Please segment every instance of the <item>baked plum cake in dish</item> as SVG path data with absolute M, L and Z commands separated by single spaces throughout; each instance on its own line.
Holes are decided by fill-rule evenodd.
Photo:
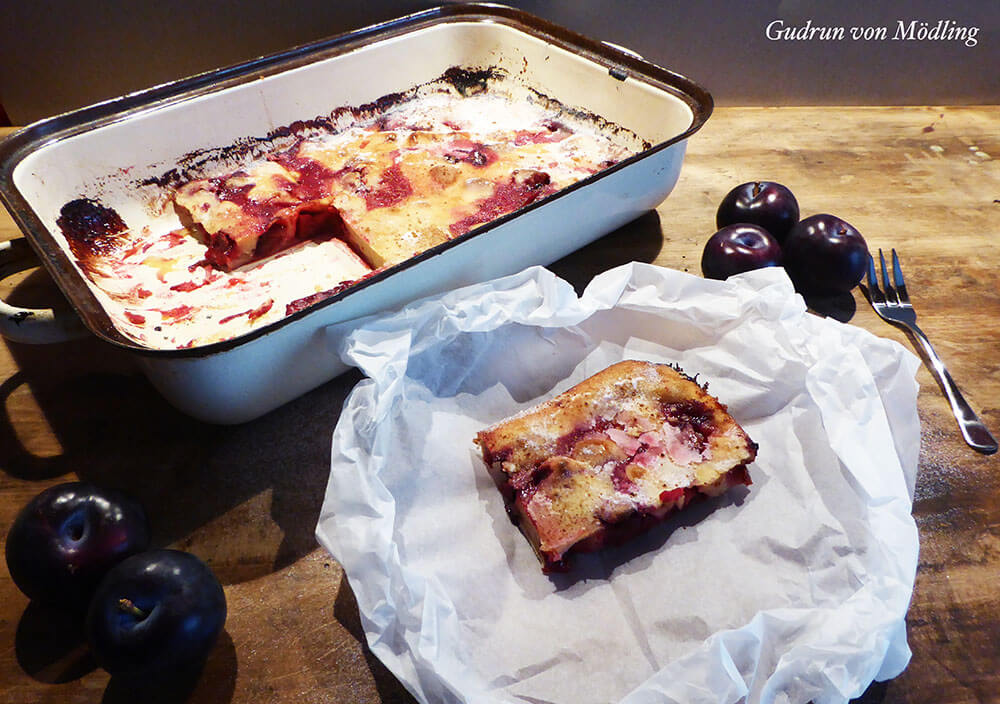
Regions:
M 485 72 L 476 91 L 464 85 L 475 74 L 457 67 L 440 78 L 400 94 L 385 96 L 370 105 L 338 108 L 311 121 L 278 128 L 269 137 L 234 144 L 189 173 L 173 169 L 157 178 L 165 181 L 156 208 L 168 214 L 156 227 L 131 227 L 114 211 L 92 198 L 78 198 L 64 205 L 57 222 L 80 268 L 102 294 L 115 325 L 123 334 L 151 348 L 184 349 L 230 339 L 284 318 L 494 220 L 546 198 L 641 151 L 649 145 L 630 131 L 541 95 L 503 88 L 501 71 Z M 171 211 L 180 227 L 169 229 Z
M 752 484 L 746 466 L 756 458 L 757 446 L 727 411 L 726 407 L 676 366 L 637 361 L 622 361 L 594 375 L 565 392 L 479 432 L 474 440 L 503 496 L 508 513 L 533 546 L 546 573 L 567 571 L 569 553 L 593 551 L 635 536 L 700 498 L 719 495 L 734 486 Z

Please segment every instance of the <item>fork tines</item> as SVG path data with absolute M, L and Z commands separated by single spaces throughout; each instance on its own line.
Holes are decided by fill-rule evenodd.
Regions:
M 883 252 L 879 249 L 880 270 L 882 281 L 882 288 L 879 287 L 873 256 L 869 255 L 869 263 L 867 275 L 867 283 L 873 305 L 876 303 L 881 304 L 906 306 L 910 305 L 905 282 L 896 251 L 893 247 L 891 251 L 892 273 L 893 283 L 889 281 L 889 272 Z
M 866 292 L 876 314 L 885 321 L 904 328 L 910 332 L 923 350 L 929 362 L 928 367 L 937 379 L 947 397 L 966 442 L 976 450 L 984 454 L 994 454 L 998 448 L 997 442 L 966 401 L 927 338 L 916 324 L 917 315 L 909 299 L 896 250 L 892 249 L 892 283 L 890 283 L 884 253 L 879 249 L 879 260 L 881 267 L 882 288 L 880 289 L 873 256 L 869 255 Z

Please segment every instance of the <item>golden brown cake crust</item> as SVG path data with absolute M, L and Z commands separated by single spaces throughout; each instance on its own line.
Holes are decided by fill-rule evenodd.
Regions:
M 755 459 L 757 447 L 719 401 L 693 379 L 671 365 L 628 360 L 613 365 L 555 397 L 479 432 L 476 439 L 491 473 L 504 496 L 509 512 L 533 545 L 547 571 L 561 569 L 566 552 L 600 548 L 621 526 L 629 525 L 628 534 L 640 531 L 701 495 L 715 495 L 734 485 L 751 483 L 744 467 Z

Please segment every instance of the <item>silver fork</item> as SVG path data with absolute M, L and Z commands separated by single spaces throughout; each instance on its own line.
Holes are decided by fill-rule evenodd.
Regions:
M 890 284 L 885 258 L 880 248 L 879 253 L 883 291 L 879 287 L 873 258 L 869 256 L 866 294 L 876 313 L 884 320 L 908 331 L 919 344 L 932 364 L 930 368 L 947 397 L 965 440 L 972 448 L 984 454 L 994 454 L 998 448 L 997 442 L 970 407 L 924 333 L 916 325 L 916 314 L 910 302 L 896 250 L 892 249 L 892 284 Z

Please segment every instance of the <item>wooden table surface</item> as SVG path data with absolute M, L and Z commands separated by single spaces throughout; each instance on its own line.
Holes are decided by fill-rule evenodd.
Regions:
M 213 427 L 190 420 L 170 408 L 120 353 L 93 339 L 42 347 L 0 342 L 0 530 L 5 534 L 20 506 L 50 484 L 77 477 L 127 489 L 147 504 L 157 544 L 192 551 L 210 564 L 224 584 L 229 607 L 227 626 L 200 679 L 192 686 L 138 695 L 93 666 L 72 624 L 28 603 L 0 567 L 0 700 L 7 702 L 191 701 L 196 702 L 411 702 L 405 690 L 364 645 L 356 602 L 338 564 L 317 546 L 313 533 L 327 478 L 329 441 L 341 404 L 360 376 L 351 372 L 258 420 L 239 427 Z M 969 400 L 995 434 L 1000 427 L 1000 107 L 825 108 L 720 109 L 690 143 L 679 184 L 661 207 L 552 267 L 579 287 L 607 268 L 636 259 L 697 273 L 703 243 L 714 230 L 715 207 L 731 186 L 753 179 L 779 180 L 796 192 L 804 214 L 836 213 L 858 227 L 874 250 L 894 247 L 900 250 L 921 323 Z M 913 659 L 900 678 L 870 687 L 863 702 L 1000 702 L 1000 458 L 977 455 L 964 445 L 941 392 L 926 369 L 920 369 L 922 438 L 914 512 L 921 536 L 919 569 L 907 626 Z M 48 277 L 37 271 L 0 283 L 0 296 L 25 304 L 59 300 Z M 910 346 L 905 334 L 878 320 L 858 290 L 851 323 Z M 5 212 L 0 217 L 0 240 L 19 234 Z

